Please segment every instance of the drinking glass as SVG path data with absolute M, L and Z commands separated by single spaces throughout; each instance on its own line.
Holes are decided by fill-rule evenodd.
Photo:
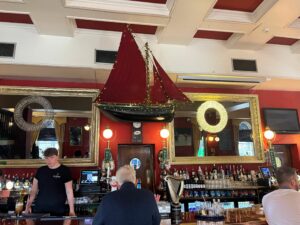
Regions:
M 15 212 L 16 216 L 20 216 L 23 210 L 23 205 L 24 207 L 23 201 L 19 200 L 17 200 L 15 206 Z

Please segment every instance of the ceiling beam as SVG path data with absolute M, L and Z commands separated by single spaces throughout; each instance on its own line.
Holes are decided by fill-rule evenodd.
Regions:
M 159 43 L 175 44 L 186 45 L 190 43 L 205 17 L 206 17 L 208 11 L 211 11 L 213 7 L 217 0 L 189 0 L 188 5 L 186 0 L 176 0 L 174 4 L 173 9 L 171 13 L 170 20 L 167 26 L 159 29 L 158 30 L 156 35 Z

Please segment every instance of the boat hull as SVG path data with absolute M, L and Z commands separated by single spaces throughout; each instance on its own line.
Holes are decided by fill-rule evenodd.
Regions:
M 133 121 L 144 122 L 170 122 L 173 120 L 174 116 L 174 106 L 172 105 L 152 105 L 148 106 L 144 105 L 117 105 L 101 104 L 96 105 L 100 108 L 102 112 L 110 118 L 114 120 L 120 121 L 135 122 Z

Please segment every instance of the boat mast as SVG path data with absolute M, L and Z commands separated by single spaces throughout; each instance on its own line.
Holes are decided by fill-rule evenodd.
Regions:
M 145 101 L 146 105 L 150 105 L 151 103 L 150 95 L 151 95 L 150 83 L 150 79 L 149 62 L 149 50 L 150 52 L 148 42 L 146 42 L 145 45 L 145 58 L 146 74 L 146 97 Z

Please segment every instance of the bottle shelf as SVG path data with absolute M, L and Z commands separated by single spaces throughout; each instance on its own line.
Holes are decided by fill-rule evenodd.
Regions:
M 198 191 L 215 190 L 253 190 L 264 189 L 268 187 L 262 186 L 239 186 L 237 187 L 226 187 L 210 188 L 204 188 L 206 189 L 201 188 L 197 188 L 191 189 L 185 188 L 186 191 Z
M 216 196 L 214 197 L 204 197 L 206 198 L 198 197 L 186 197 L 180 198 L 180 201 L 204 201 L 205 198 L 205 201 L 210 200 L 216 199 L 225 200 L 253 200 L 257 199 L 257 196 L 252 196 L 236 197 L 225 197 L 219 196 L 221 197 Z

